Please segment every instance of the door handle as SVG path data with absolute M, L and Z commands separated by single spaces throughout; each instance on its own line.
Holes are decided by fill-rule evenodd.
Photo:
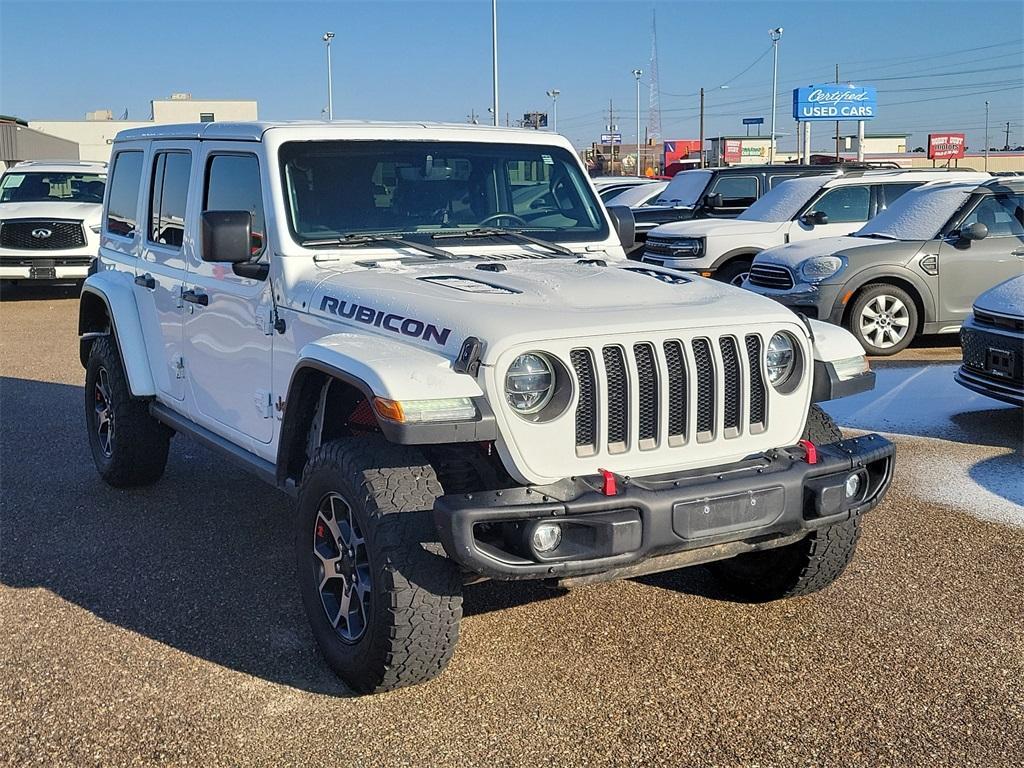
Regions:
M 187 302 L 204 306 L 208 306 L 209 302 L 209 297 L 206 293 L 192 289 L 183 292 L 182 299 Z
M 1024 249 L 1016 249 L 1018 250 L 1011 251 L 1011 254 L 1018 257 L 1019 258 L 1024 258 Z
M 135 276 L 134 281 L 135 284 L 150 290 L 154 290 L 156 286 L 156 282 L 152 275 L 148 273 Z

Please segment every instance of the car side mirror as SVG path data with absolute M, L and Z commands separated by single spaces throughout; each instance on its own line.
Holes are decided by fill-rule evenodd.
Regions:
M 825 225 L 829 222 L 827 214 L 822 211 L 813 211 L 800 218 L 804 224 L 812 227 L 818 225 Z
M 972 241 L 981 240 L 987 237 L 989 233 L 987 225 L 981 222 L 975 222 L 965 229 L 961 230 L 960 235 L 960 240 L 968 243 Z
M 622 247 L 627 250 L 632 249 L 635 244 L 636 238 L 636 234 L 635 219 L 632 210 L 626 206 L 609 206 L 607 210 L 615 229 Z
M 238 264 L 250 261 L 252 257 L 252 218 L 249 211 L 203 211 L 201 219 L 201 257 L 203 261 Z
M 707 195 L 704 198 L 704 207 L 708 209 L 724 208 L 724 201 L 721 193 L 716 193 Z

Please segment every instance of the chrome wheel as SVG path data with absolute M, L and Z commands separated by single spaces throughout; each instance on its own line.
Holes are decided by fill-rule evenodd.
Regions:
M 871 299 L 863 308 L 859 320 L 859 328 L 861 337 L 879 349 L 890 348 L 900 343 L 906 335 L 910 326 L 910 316 L 907 306 L 899 299 L 891 295 L 881 294 Z
M 749 269 L 736 275 L 730 282 L 731 285 L 738 287 L 742 287 L 743 283 L 745 282 L 749 275 Z
M 95 414 L 95 427 L 98 438 L 98 445 L 105 458 L 110 458 L 112 453 L 114 434 L 114 413 L 112 408 L 108 373 L 104 367 L 99 367 L 94 388 Z
M 314 525 L 313 552 L 321 604 L 332 626 L 341 639 L 349 643 L 355 643 L 363 636 L 368 626 L 372 580 L 365 539 L 350 505 L 338 493 L 330 492 L 320 500 Z

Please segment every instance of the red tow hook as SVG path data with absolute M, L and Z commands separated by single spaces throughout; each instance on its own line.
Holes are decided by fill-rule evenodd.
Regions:
M 806 462 L 810 465 L 814 465 L 818 463 L 818 452 L 816 446 L 809 440 L 803 439 L 797 442 L 798 444 L 805 448 Z
M 603 479 L 602 489 L 601 491 L 604 496 L 617 496 L 617 483 L 615 475 L 611 472 L 605 469 L 598 469 Z

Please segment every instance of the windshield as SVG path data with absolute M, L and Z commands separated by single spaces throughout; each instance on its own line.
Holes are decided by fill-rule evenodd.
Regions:
M 712 175 L 710 171 L 696 170 L 682 171 L 674 176 L 663 193 L 658 199 L 658 204 L 693 206 L 698 202 Z
M 13 171 L 5 174 L 0 182 L 0 203 L 15 202 L 26 202 L 69 201 L 101 204 L 103 199 L 106 175 L 64 172 L 17 172 Z
M 485 226 L 519 230 L 545 240 L 597 241 L 606 239 L 609 233 L 601 209 L 573 155 L 557 146 L 470 142 L 402 141 L 320 141 L 286 143 L 279 149 L 290 226 L 297 241 L 328 241 L 354 234 L 393 233 L 412 238 L 448 233 L 455 235 Z
M 870 236 L 900 240 L 930 240 L 937 236 L 941 229 L 967 199 L 978 184 L 965 184 L 949 185 L 943 182 L 940 186 L 932 187 L 925 185 L 907 192 L 888 208 L 880 213 L 857 232 L 855 236 Z
M 791 220 L 822 186 L 834 176 L 809 176 L 784 181 L 763 196 L 737 217 L 738 219 L 765 222 L 783 222 Z

